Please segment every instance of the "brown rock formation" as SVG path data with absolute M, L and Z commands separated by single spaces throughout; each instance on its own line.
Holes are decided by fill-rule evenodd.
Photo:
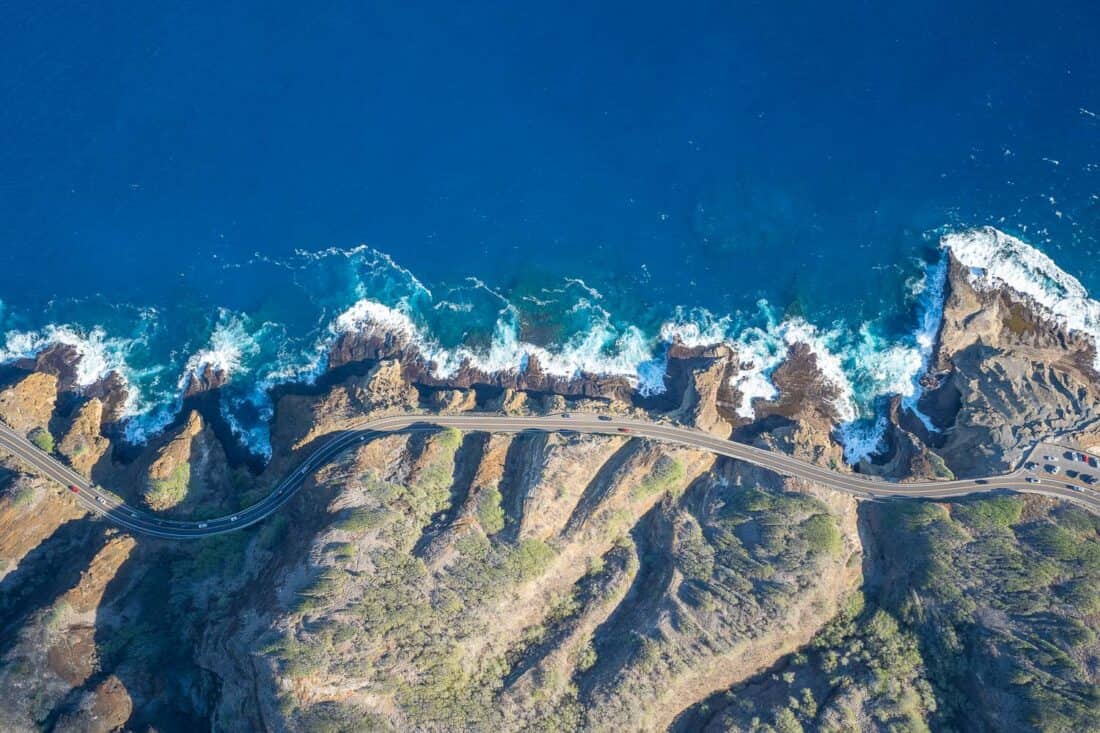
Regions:
M 375 365 L 367 375 L 352 376 L 322 395 L 285 395 L 278 402 L 272 432 L 272 441 L 277 451 L 295 449 L 317 437 L 387 411 L 408 411 L 417 407 L 419 398 L 416 388 L 408 381 L 399 362 L 387 359 Z
M 68 427 L 58 445 L 58 451 L 78 472 L 90 477 L 92 469 L 102 458 L 110 447 L 110 441 L 100 433 L 104 413 L 103 404 L 98 398 L 92 398 L 82 405 L 70 422 Z
M 129 394 L 129 389 L 125 380 L 118 372 L 112 371 L 103 378 L 82 390 L 83 395 L 88 398 L 99 399 L 103 404 L 103 412 L 102 421 L 104 425 L 116 424 L 121 420 Z
M 33 372 L 0 393 L 0 417 L 15 429 L 25 433 L 35 428 L 46 429 L 53 415 L 58 395 L 58 377 L 53 374 Z
M 1000 472 L 1017 464 L 1023 452 L 1041 438 L 1086 430 L 1100 415 L 1100 392 L 1094 364 L 1095 347 L 1087 337 L 1069 331 L 1042 315 L 1042 309 L 1006 287 L 980 291 L 971 284 L 966 270 L 953 257 L 949 263 L 948 290 L 936 354 L 934 386 L 919 405 L 943 431 L 936 449 L 952 470 L 961 477 Z
M 719 436 L 729 437 L 735 425 L 745 422 L 733 413 L 739 397 L 730 386 L 731 379 L 738 371 L 737 355 L 727 346 L 721 345 L 705 349 L 689 349 L 676 343 L 669 351 L 668 388 L 680 396 L 680 405 L 676 412 L 679 420 Z
M 228 381 L 228 375 L 224 370 L 218 369 L 209 364 L 203 364 L 201 373 L 189 372 L 183 396 L 187 398 L 223 387 Z
M 145 471 L 146 483 L 144 498 L 148 506 L 157 512 L 186 505 L 192 508 L 200 503 L 215 498 L 214 493 L 221 493 L 228 484 L 228 468 L 224 450 L 212 430 L 206 425 L 198 412 L 192 411 L 184 425 L 175 433 L 164 438 L 162 444 L 155 452 Z

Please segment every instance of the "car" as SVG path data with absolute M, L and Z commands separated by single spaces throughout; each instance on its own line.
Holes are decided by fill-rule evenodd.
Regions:
M 1052 461 L 1056 460 L 1054 456 L 1050 455 L 1044 455 L 1042 460 L 1048 461 Z
M 101 503 L 102 505 L 106 506 L 107 504 L 106 500 L 101 496 L 96 495 L 96 498 L 97 502 Z
M 609 416 L 605 415 L 599 415 L 597 420 L 609 422 L 613 419 Z
M 1078 453 L 1078 459 L 1079 461 L 1087 463 L 1088 461 L 1088 456 L 1087 456 L 1083 453 Z
M 571 418 L 571 414 L 569 413 L 562 413 L 561 417 L 564 418 Z
M 1065 459 L 1071 460 L 1075 460 L 1075 454 L 1071 451 L 1066 451 L 1063 455 Z
M 129 513 L 132 518 L 137 518 L 138 516 L 137 512 L 131 511 Z
M 71 492 L 75 493 L 79 493 L 80 489 L 75 485 L 70 485 L 69 488 Z
M 1026 480 L 1029 483 L 1037 484 L 1040 483 L 1040 479 L 1033 477 L 1027 477 Z
M 617 432 L 624 433 L 630 433 L 632 432 L 629 428 L 623 427 L 619 427 Z
M 1087 456 L 1087 462 L 1091 467 L 1096 468 L 1098 467 L 1098 463 L 1096 458 L 1091 456 Z
M 975 484 L 981 485 L 985 485 L 989 483 L 987 479 L 975 479 Z
M 230 522 L 235 522 L 237 521 L 239 517 L 237 515 L 233 515 L 230 519 Z
M 1059 466 L 1052 464 L 1046 464 L 1043 469 L 1048 473 L 1053 474 L 1057 474 L 1059 471 Z
M 1024 468 L 1028 470 L 1034 470 L 1038 467 L 1038 463 L 1031 461 L 1029 461 L 1024 463 Z
M 200 522 L 197 526 L 201 529 L 204 529 L 208 527 L 208 523 L 204 522 Z
M 1079 472 L 1075 470 L 1069 468 L 1066 472 L 1066 476 L 1070 478 L 1075 478 L 1079 476 Z
M 1078 479 L 1087 484 L 1092 484 L 1096 483 L 1097 479 L 1090 474 L 1081 474 Z

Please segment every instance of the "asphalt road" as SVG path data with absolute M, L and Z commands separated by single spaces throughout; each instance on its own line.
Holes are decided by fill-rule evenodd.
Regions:
M 987 492 L 1012 491 L 1046 495 L 1067 500 L 1100 514 L 1100 491 L 1061 470 L 1070 462 L 1086 473 L 1093 472 L 1085 464 L 1064 459 L 1065 447 L 1043 443 L 1034 447 L 1027 460 L 1039 463 L 1035 470 L 1020 469 L 1006 474 L 977 479 L 900 483 L 827 469 L 786 455 L 727 440 L 692 428 L 616 417 L 604 420 L 592 414 L 519 417 L 494 414 L 434 415 L 411 414 L 377 418 L 330 436 L 259 502 L 232 515 L 198 521 L 167 520 L 126 505 L 115 496 L 100 489 L 53 456 L 47 454 L 6 425 L 0 424 L 0 449 L 6 450 L 45 476 L 68 487 L 75 486 L 74 499 L 96 514 L 132 533 L 168 539 L 192 539 L 239 530 L 264 520 L 290 500 L 314 471 L 351 446 L 386 433 L 444 428 L 501 433 L 541 431 L 618 435 L 644 438 L 706 451 L 758 465 L 786 476 L 803 479 L 864 498 L 894 497 L 943 499 Z M 1044 455 L 1051 456 L 1060 467 L 1058 475 L 1046 473 Z

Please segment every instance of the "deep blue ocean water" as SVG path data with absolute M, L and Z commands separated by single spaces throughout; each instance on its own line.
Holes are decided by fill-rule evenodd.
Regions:
M 1094 291 L 1100 287 L 1100 9 L 1095 2 L 789 3 L 598 4 L 256 3 L 213 12 L 200 4 L 149 3 L 128 8 L 9 3 L 0 38 L 0 320 L 8 358 L 57 338 L 81 341 L 90 371 L 123 364 L 135 389 L 135 437 L 172 411 L 188 363 L 216 362 L 232 368 L 238 403 L 263 404 L 256 387 L 313 373 L 338 317 L 365 300 L 407 317 L 434 349 L 467 351 L 503 369 L 529 344 L 563 356 L 561 363 L 637 372 L 644 385 L 671 323 L 734 339 L 756 327 L 769 334 L 796 316 L 815 326 L 858 392 L 857 417 L 873 417 L 873 396 L 899 381 L 888 372 L 899 348 L 912 346 L 922 307 L 918 282 L 939 257 L 935 244 L 942 231 L 992 224 L 1044 251 Z M 237 419 L 262 444 L 262 425 L 247 409 Z

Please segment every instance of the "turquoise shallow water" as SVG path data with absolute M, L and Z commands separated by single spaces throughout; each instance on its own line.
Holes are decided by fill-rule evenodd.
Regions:
M 59 338 L 83 345 L 87 376 L 120 366 L 134 385 L 132 436 L 155 430 L 173 410 L 188 366 L 215 362 L 233 372 L 227 411 L 260 450 L 265 386 L 317 373 L 325 344 L 341 326 L 409 329 L 444 361 L 467 355 L 495 368 L 515 368 L 536 348 L 562 372 L 582 368 L 632 373 L 643 390 L 657 388 L 663 345 L 672 336 L 740 341 L 766 365 L 789 339 L 813 339 L 852 388 L 852 418 L 874 420 L 876 396 L 903 389 L 920 361 L 919 333 L 940 233 L 990 223 L 1037 246 L 1095 291 L 1100 272 L 1096 237 L 1100 218 L 1100 68 L 1097 9 L 1089 2 L 1062 2 L 1027 11 L 988 2 L 907 4 L 840 11 L 806 2 L 777 11 L 768 4 L 700 3 L 673 13 L 661 4 L 518 10 L 502 3 L 471 6 L 330 3 L 316 10 L 272 2 L 216 15 L 169 5 L 122 12 L 15 5 L 0 39 L 0 320 L 8 359 Z M 766 394 L 766 369 L 753 390 Z

